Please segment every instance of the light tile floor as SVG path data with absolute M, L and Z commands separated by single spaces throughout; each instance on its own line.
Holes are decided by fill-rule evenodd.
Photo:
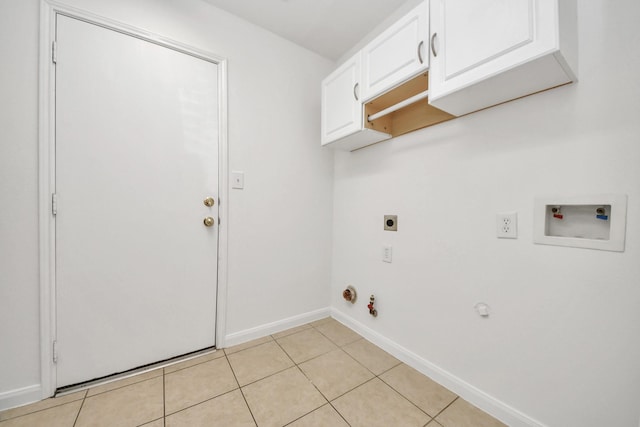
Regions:
M 206 426 L 239 427 L 250 426 L 273 427 L 499 427 L 503 424 L 364 339 L 359 335 L 330 317 L 312 323 L 166 367 L 57 398 L 48 399 L 31 405 L 0 412 L 0 427 L 102 427 L 193 427 Z

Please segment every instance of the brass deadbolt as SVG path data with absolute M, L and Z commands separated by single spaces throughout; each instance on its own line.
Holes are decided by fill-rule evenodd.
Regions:
M 214 225 L 215 221 L 213 217 L 206 217 L 203 222 L 206 227 L 210 227 Z
M 204 199 L 204 205 L 210 207 L 214 206 L 215 202 L 215 199 L 212 197 L 208 197 Z

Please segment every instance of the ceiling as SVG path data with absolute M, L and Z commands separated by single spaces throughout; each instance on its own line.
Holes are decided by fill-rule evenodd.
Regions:
M 329 59 L 336 60 L 349 50 L 388 16 L 408 0 L 205 0 L 206 2 L 264 28 Z

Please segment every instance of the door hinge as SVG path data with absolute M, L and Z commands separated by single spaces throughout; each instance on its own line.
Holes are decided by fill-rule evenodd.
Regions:
M 52 358 L 54 363 L 57 363 L 58 359 L 58 356 L 57 341 L 53 341 L 52 352 Z
M 57 41 L 53 41 L 52 44 L 52 62 L 55 64 L 57 64 Z
M 52 211 L 53 216 L 57 215 L 57 210 L 58 206 L 57 199 L 57 194 L 53 192 L 51 200 L 52 206 L 51 205 Z

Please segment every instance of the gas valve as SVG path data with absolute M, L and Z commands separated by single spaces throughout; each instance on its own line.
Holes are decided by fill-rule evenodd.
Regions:
M 375 299 L 374 295 L 371 295 L 370 298 L 370 302 L 367 306 L 369 310 L 369 314 L 373 316 L 373 317 L 377 317 L 377 311 L 374 307 Z

